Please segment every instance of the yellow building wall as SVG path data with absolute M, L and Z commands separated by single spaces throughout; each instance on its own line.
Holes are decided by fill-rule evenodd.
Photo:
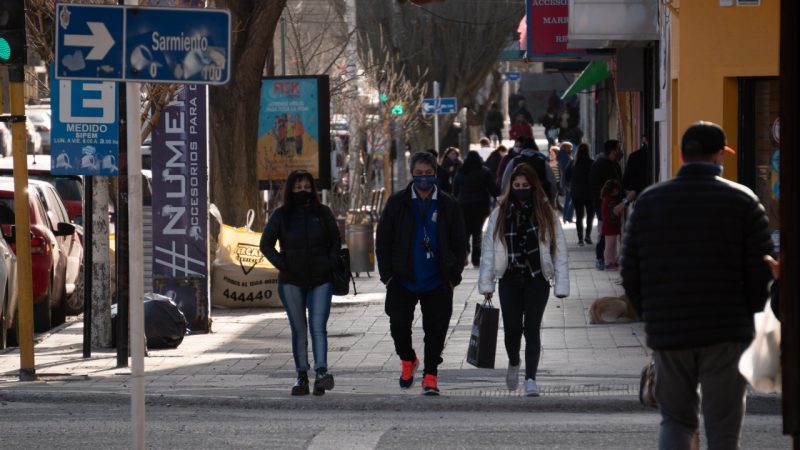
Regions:
M 739 133 L 738 126 L 738 77 L 779 76 L 779 0 L 762 0 L 760 6 L 742 6 L 722 7 L 719 0 L 685 0 L 671 2 L 674 8 L 671 25 L 671 72 L 673 79 L 672 105 L 673 109 L 673 174 L 681 167 L 680 136 L 689 125 L 699 120 L 705 120 L 719 123 L 726 130 L 729 146 L 736 148 Z M 724 177 L 734 180 L 738 178 L 737 156 L 726 155 Z

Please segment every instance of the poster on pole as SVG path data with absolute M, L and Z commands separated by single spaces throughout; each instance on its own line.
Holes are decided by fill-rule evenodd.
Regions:
M 203 85 L 182 85 L 162 112 L 157 125 L 153 132 L 151 152 L 152 156 L 153 262 L 154 286 L 157 292 L 171 297 L 187 318 L 191 330 L 197 332 L 210 332 L 208 220 L 208 166 L 207 87 Z
M 293 170 L 305 170 L 312 174 L 321 189 L 329 189 L 331 185 L 330 148 L 330 105 L 329 80 L 327 76 L 297 76 L 295 77 L 271 77 L 262 79 L 259 118 L 257 154 L 257 173 L 261 189 L 277 189 Z

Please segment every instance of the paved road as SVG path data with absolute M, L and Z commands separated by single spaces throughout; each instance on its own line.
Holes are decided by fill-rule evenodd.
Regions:
M 313 398 L 303 398 L 306 409 L 290 410 L 248 409 L 200 406 L 149 406 L 147 410 L 147 445 L 151 448 L 209 448 L 382 449 L 465 448 L 628 449 L 654 448 L 658 429 L 658 416 L 654 412 L 610 414 L 521 412 L 505 413 L 456 412 L 332 411 L 315 409 Z M 0 448 L 100 448 L 105 449 L 130 448 L 129 408 L 127 403 L 85 404 L 2 402 L 0 406 Z M 747 415 L 741 448 L 750 449 L 784 449 L 789 447 L 788 439 L 780 435 L 780 425 L 771 416 Z

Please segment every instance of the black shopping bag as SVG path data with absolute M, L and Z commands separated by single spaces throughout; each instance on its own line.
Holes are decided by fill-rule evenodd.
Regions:
M 467 362 L 472 365 L 479 368 L 494 368 L 499 320 L 499 309 L 494 308 L 490 299 L 486 299 L 482 304 L 476 304 L 476 309 L 467 354 Z

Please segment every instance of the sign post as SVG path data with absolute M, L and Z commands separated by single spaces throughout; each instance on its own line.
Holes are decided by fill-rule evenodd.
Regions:
M 125 6 L 83 5 L 60 3 L 56 5 L 55 74 L 57 79 L 85 79 L 126 81 L 126 98 L 129 236 L 130 240 L 130 261 L 143 261 L 141 149 L 139 122 L 141 97 L 139 82 L 155 82 L 197 84 L 226 84 L 230 76 L 230 13 L 226 10 L 138 7 L 138 0 L 125 0 Z M 141 264 L 130 264 L 130 328 L 132 396 L 133 449 L 144 448 L 144 365 L 143 268 Z

